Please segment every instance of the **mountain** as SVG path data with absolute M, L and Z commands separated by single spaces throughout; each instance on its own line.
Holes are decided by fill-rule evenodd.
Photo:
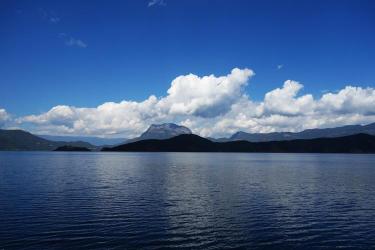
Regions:
M 0 150 L 14 150 L 18 151 L 29 150 L 42 150 L 40 151 L 49 150 L 53 150 L 57 148 L 62 146 L 67 145 L 78 147 L 84 147 L 92 149 L 96 147 L 86 142 L 78 141 L 74 142 L 52 141 L 47 140 L 34 135 L 28 132 L 21 130 L 4 130 L 0 129 Z
M 290 140 L 301 139 L 310 139 L 326 137 L 338 137 L 356 134 L 363 133 L 373 135 L 375 135 L 375 123 L 364 125 L 352 125 L 340 127 L 333 128 L 317 129 L 310 129 L 295 133 L 291 132 L 285 132 L 263 133 L 248 133 L 240 131 L 234 134 L 229 138 L 224 139 L 222 138 L 213 140 L 219 142 L 227 141 L 231 141 L 244 140 L 253 142 L 274 141 Z
M 341 137 L 331 138 L 323 138 L 300 140 L 274 141 L 268 142 L 259 142 L 237 141 L 218 143 L 220 142 L 214 142 L 196 135 L 190 134 L 184 134 L 168 139 L 160 140 L 152 139 L 139 141 L 118 146 L 111 148 L 103 148 L 102 151 L 123 151 L 158 152 L 260 152 L 287 153 L 291 152 L 298 153 L 375 153 L 375 136 L 364 134 L 359 134 Z
M 166 123 L 162 124 L 152 124 L 145 132 L 141 134 L 141 136 L 126 141 L 126 143 L 149 139 L 166 139 L 174 137 L 183 134 L 192 134 L 192 132 L 189 128 L 175 124 L 171 123 Z
M 110 138 L 94 137 L 86 136 L 88 137 L 80 136 L 64 136 L 44 135 L 36 135 L 39 137 L 52 141 L 63 141 L 68 142 L 81 141 L 89 143 L 96 146 L 111 145 L 116 145 L 124 143 L 127 140 L 123 138 Z

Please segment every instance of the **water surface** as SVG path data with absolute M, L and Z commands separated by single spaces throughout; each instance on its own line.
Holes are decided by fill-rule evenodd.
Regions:
M 330 249 L 334 247 L 369 249 L 375 248 L 375 155 L 314 154 L 168 153 L 80 153 L 58 152 L 0 152 L 0 249 L 166 249 L 170 248 L 185 249 L 199 248 L 210 249 L 238 248 L 265 249 Z

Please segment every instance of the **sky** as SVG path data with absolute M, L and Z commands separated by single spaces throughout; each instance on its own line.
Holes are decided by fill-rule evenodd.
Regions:
M 81 135 L 111 137 L 136 137 L 152 123 L 174 122 L 186 126 L 202 136 L 227 136 L 239 130 L 251 132 L 298 131 L 309 128 L 340 126 L 350 124 L 367 124 L 375 121 L 375 2 L 358 0 L 316 1 L 178 0 L 84 1 L 5 1 L 0 2 L 0 128 L 20 128 L 36 133 L 56 135 Z

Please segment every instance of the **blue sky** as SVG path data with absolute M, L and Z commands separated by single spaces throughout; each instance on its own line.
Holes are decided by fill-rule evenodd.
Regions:
M 249 95 L 252 101 L 262 102 L 266 93 L 283 86 L 283 82 L 289 79 L 304 83 L 298 95 L 311 94 L 317 99 L 327 92 L 337 92 L 349 85 L 366 88 L 375 86 L 375 1 L 231 1 L 179 0 L 149 1 L 136 0 L 131 1 L 2 1 L 0 5 L 0 27 L 2 31 L 0 46 L 0 107 L 13 117 L 41 114 L 58 105 L 94 108 L 106 102 L 136 101 L 141 102 L 151 95 L 158 97 L 166 96 L 172 80 L 181 75 L 192 73 L 198 76 L 214 75 L 221 76 L 229 74 L 233 68 L 248 68 L 256 72 L 242 94 Z

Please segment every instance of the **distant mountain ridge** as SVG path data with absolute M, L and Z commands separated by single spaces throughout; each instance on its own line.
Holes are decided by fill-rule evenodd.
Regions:
M 68 142 L 81 141 L 89 143 L 96 146 L 113 145 L 117 145 L 126 142 L 126 138 L 104 138 L 100 137 L 82 136 L 65 136 L 45 135 L 35 135 L 37 136 L 47 140 L 54 141 L 63 141 Z
M 144 132 L 138 137 L 128 140 L 125 142 L 128 143 L 142 140 L 153 139 L 166 139 L 174 137 L 183 134 L 192 134 L 192 131 L 188 128 L 184 126 L 179 125 L 172 123 L 165 123 L 161 124 L 153 124 Z
M 324 138 L 292 140 L 280 141 L 262 142 L 234 141 L 228 142 L 213 142 L 205 138 L 192 134 L 184 134 L 168 139 L 160 140 L 154 139 L 144 140 L 126 144 L 110 148 L 103 148 L 102 151 L 116 151 L 163 152 L 255 152 L 284 153 L 375 153 L 375 136 L 364 134 L 359 134 L 341 137 L 331 138 Z
M 307 140 L 319 138 L 336 138 L 359 134 L 375 135 L 375 123 L 365 125 L 352 125 L 334 128 L 316 129 L 310 129 L 295 133 L 291 132 L 259 133 L 252 134 L 240 131 L 234 134 L 229 138 L 218 138 L 220 139 L 211 138 L 207 141 L 218 142 L 234 142 L 238 141 L 263 142 L 281 141 L 302 140 Z M 84 147 L 94 151 L 96 151 L 101 148 L 85 141 L 54 141 L 45 139 L 22 130 L 6 130 L 0 129 L 0 150 L 53 150 L 59 147 L 65 146 L 80 147 Z M 189 128 L 171 123 L 166 123 L 164 124 L 153 124 L 143 133 L 138 137 L 124 142 L 124 144 L 129 144 L 135 142 L 149 140 L 151 139 L 162 140 L 173 138 L 182 135 L 192 135 L 192 132 Z M 74 138 L 85 138 L 83 137 L 71 137 Z M 112 145 L 107 145 L 108 147 Z
M 91 149 L 97 148 L 96 147 L 86 142 L 78 141 L 74 142 L 52 141 L 47 140 L 34 135 L 28 132 L 21 130 L 6 130 L 0 129 L 0 150 L 4 150 L 27 151 L 36 151 L 40 150 L 43 151 L 50 151 L 62 146 L 66 146 L 83 147 Z
M 328 137 L 339 137 L 351 135 L 356 134 L 363 133 L 371 135 L 375 135 L 375 122 L 367 125 L 351 125 L 339 127 L 332 128 L 316 129 L 310 129 L 299 132 L 284 132 L 262 133 L 249 133 L 240 131 L 227 138 L 212 139 L 213 141 L 222 142 L 231 141 L 244 140 L 254 142 L 277 141 L 289 140 L 302 139 L 310 139 Z

